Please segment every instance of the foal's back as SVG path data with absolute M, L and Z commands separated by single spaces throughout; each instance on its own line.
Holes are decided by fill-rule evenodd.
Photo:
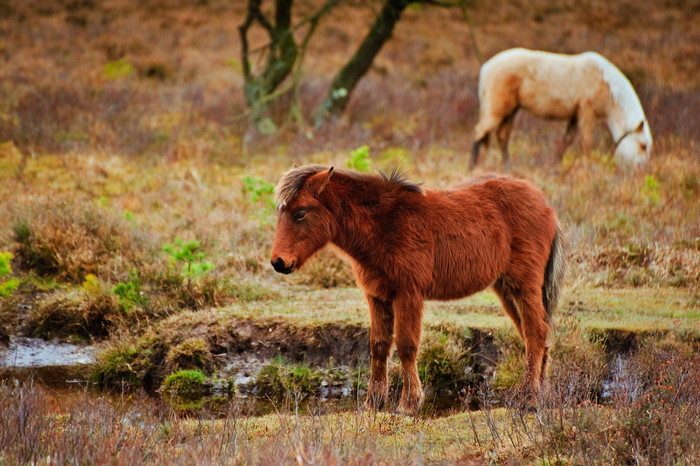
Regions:
M 434 255 L 433 281 L 426 294 L 431 299 L 454 299 L 472 294 L 487 287 L 499 278 L 507 274 L 518 280 L 523 273 L 542 275 L 556 229 L 557 221 L 553 211 L 547 204 L 541 191 L 529 182 L 506 176 L 484 175 L 448 191 L 427 191 L 426 201 L 434 205 L 432 217 L 435 226 L 433 230 L 435 248 Z

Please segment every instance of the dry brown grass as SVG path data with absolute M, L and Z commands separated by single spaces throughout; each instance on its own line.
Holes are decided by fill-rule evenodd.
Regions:
M 698 460 L 698 431 L 700 427 L 700 368 L 693 348 L 666 346 L 649 341 L 642 344 L 640 352 L 620 365 L 611 390 L 611 401 L 601 405 L 588 398 L 587 367 L 569 366 L 554 378 L 539 403 L 537 415 L 523 410 L 517 397 L 503 399 L 504 409 L 485 403 L 481 412 L 461 412 L 441 418 L 407 418 L 387 413 L 373 413 L 354 409 L 332 414 L 319 404 L 301 415 L 296 404 L 278 405 L 277 413 L 261 417 L 248 417 L 246 404 L 231 404 L 221 420 L 204 410 L 179 416 L 165 404 L 138 395 L 107 397 L 84 391 L 57 393 L 29 384 L 0 383 L 0 460 L 10 464 L 47 461 L 99 463 L 116 461 L 120 463 L 271 463 L 310 462 L 356 464 L 418 464 L 438 462 L 515 463 L 592 463 L 695 464 Z
M 99 275 L 104 280 L 125 279 L 130 269 L 142 267 L 144 256 L 153 255 L 153 241 L 145 232 L 132 228 L 125 219 L 117 217 L 116 213 L 100 207 L 97 199 L 90 200 L 80 196 L 59 194 L 54 196 L 40 197 L 29 196 L 13 207 L 14 216 L 12 227 L 17 245 L 17 254 L 20 265 L 24 268 L 45 276 L 53 276 L 58 279 L 81 283 L 88 274 Z

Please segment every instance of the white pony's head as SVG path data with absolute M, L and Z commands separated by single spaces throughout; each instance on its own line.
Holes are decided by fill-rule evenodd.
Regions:
M 649 124 L 642 120 L 635 129 L 624 134 L 618 143 L 615 152 L 615 158 L 620 164 L 629 168 L 636 169 L 642 168 L 649 164 L 649 157 L 651 153 L 651 131 L 649 131 Z
M 649 162 L 652 143 L 651 134 L 647 124 L 643 119 L 639 124 L 636 129 L 623 134 L 617 145 L 615 152 L 615 157 L 618 163 L 626 167 L 634 169 L 639 169 L 647 166 Z

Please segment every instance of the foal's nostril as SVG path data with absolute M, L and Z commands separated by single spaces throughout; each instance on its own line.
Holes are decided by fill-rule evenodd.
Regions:
M 276 261 L 271 261 L 271 263 L 275 270 L 276 271 L 281 273 L 285 271 L 285 264 L 284 260 L 280 257 L 275 260 Z

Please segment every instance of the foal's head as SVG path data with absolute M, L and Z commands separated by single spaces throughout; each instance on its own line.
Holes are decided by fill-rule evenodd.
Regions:
M 301 267 L 308 258 L 331 240 L 331 231 L 333 218 L 329 210 L 319 202 L 318 196 L 326 189 L 334 169 L 317 165 L 296 167 L 283 174 L 275 190 L 278 216 L 277 228 L 272 248 L 271 263 L 277 272 L 288 274 Z

